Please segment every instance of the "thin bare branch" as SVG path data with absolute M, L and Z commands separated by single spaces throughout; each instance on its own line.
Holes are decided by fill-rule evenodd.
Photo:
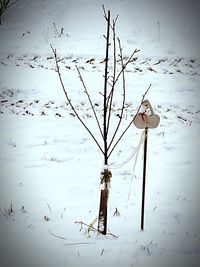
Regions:
M 15 4 L 16 4 L 16 1 L 12 2 L 11 0 L 1 0 L 0 3 L 0 13 L 2 14 L 10 7 Z
M 7 219 L 8 219 L 8 217 L 6 213 L 0 208 L 0 211 L 3 216 Z
M 110 43 L 109 45 L 110 27 L 110 10 L 108 10 L 107 24 L 107 28 L 106 45 L 106 49 L 105 66 L 104 83 L 104 96 L 103 113 L 103 130 L 104 148 L 104 164 L 107 165 L 107 161 L 108 159 L 107 155 L 108 151 L 107 146 L 107 134 L 108 136 L 107 127 L 107 113 L 108 109 L 107 104 L 107 88 L 108 74 L 108 67 L 109 53 L 109 49 Z
M 7 6 L 7 8 L 11 7 L 12 5 L 16 4 L 17 1 L 13 2 L 10 2 Z
M 50 211 L 51 213 L 52 211 L 52 210 L 48 202 L 47 201 L 47 205 Z
M 104 17 L 107 21 L 108 19 L 106 12 L 105 6 L 102 4 L 102 5 L 104 16 Z M 105 38 L 106 38 L 106 37 L 105 36 Z
M 50 45 L 54 55 L 56 66 L 56 71 L 58 74 L 60 82 L 61 85 L 66 98 L 70 106 L 78 119 L 90 135 L 93 139 L 99 148 L 103 155 L 104 155 L 104 152 L 101 147 L 99 143 L 93 134 L 90 130 L 86 125 L 79 115 L 75 108 L 71 102 L 71 101 L 65 88 L 61 75 L 60 68 L 58 63 L 58 59 L 56 51 L 56 49 L 54 49 L 52 45 Z
M 122 83 L 123 91 L 123 97 L 121 111 L 119 118 L 119 120 L 115 131 L 110 142 L 109 147 L 108 145 L 108 150 L 109 150 L 113 142 L 118 131 L 122 121 L 124 109 L 125 107 L 125 99 L 126 97 L 125 92 L 126 94 L 125 85 L 125 75 L 123 66 L 124 66 L 123 60 L 123 56 L 121 43 L 119 38 L 118 37 L 118 42 L 119 46 L 120 56 L 122 71 L 122 81 L 123 85 Z
M 123 70 L 122 68 L 121 70 L 118 74 L 114 82 L 114 86 L 116 84 L 121 75 L 124 69 L 124 72 L 126 68 L 129 63 L 132 62 L 134 55 L 140 51 L 139 49 L 135 49 L 133 53 L 131 54 L 126 62 L 123 66 Z M 108 98 L 110 98 L 112 93 L 112 91 L 111 89 L 109 96 L 108 94 Z
M 131 121 L 122 133 L 112 148 L 108 155 L 108 159 L 110 156 L 113 152 L 119 142 L 130 127 L 135 119 L 137 115 L 138 114 L 144 100 L 144 99 L 148 92 L 151 86 L 151 83 L 148 88 L 145 92 L 141 100 L 141 102 L 139 106 L 135 115 Z
M 11 0 L 1 0 L 0 3 L 0 26 L 2 23 L 2 18 L 3 14 L 7 11 L 7 9 L 15 4 L 16 4 L 17 1 L 14 1 L 14 2 Z
M 116 23 L 118 16 L 113 21 L 113 23 L 111 27 L 113 34 L 113 74 L 111 87 L 111 91 L 107 99 L 107 108 L 109 104 L 109 108 L 108 114 L 107 127 L 107 134 L 109 130 L 111 116 L 112 108 L 113 98 L 115 86 L 116 70 L 117 63 L 116 54 L 116 33 L 115 29 Z
M 113 24 L 110 24 L 111 30 L 112 28 L 113 36 L 113 70 L 112 85 L 110 82 L 111 89 L 110 93 L 109 93 L 107 102 L 107 106 L 109 105 L 109 101 L 111 97 L 113 94 L 114 86 L 115 84 L 116 70 L 117 61 L 116 56 L 116 26 L 117 20 L 119 16 L 117 15 L 115 19 L 113 19 Z
M 85 91 L 83 92 L 85 92 L 87 96 L 91 107 L 97 123 L 98 127 L 102 137 L 103 139 L 103 133 L 101 128 L 100 123 L 95 110 L 93 103 L 89 94 L 86 86 L 82 76 L 80 70 L 76 64 L 76 68 L 79 75 L 79 77 L 81 81 Z
M 139 49 L 135 49 L 132 54 L 131 54 L 126 62 L 126 63 L 123 64 L 123 68 L 121 70 L 118 74 L 114 83 L 116 84 L 116 83 L 123 72 L 126 68 L 128 64 L 132 61 L 135 54 L 140 51 Z

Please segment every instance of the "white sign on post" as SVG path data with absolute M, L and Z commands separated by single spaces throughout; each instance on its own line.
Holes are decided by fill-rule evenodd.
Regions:
M 137 128 L 141 129 L 150 128 L 155 128 L 159 125 L 160 119 L 160 117 L 156 114 L 155 114 L 151 105 L 149 101 L 150 100 L 145 100 L 144 102 L 143 100 L 142 107 L 144 108 L 144 112 L 141 112 L 137 114 L 134 120 L 134 124 Z
M 147 151 L 147 142 L 148 132 L 148 128 L 155 128 L 159 125 L 160 119 L 160 117 L 156 114 L 155 114 L 151 105 L 149 101 L 148 100 L 145 100 L 142 102 L 142 106 L 144 111 L 137 114 L 133 122 L 136 127 L 140 129 L 145 129 L 144 146 L 144 152 L 143 171 L 143 178 L 142 193 L 142 197 L 141 216 L 141 229 L 143 232 L 144 228 L 144 217 L 145 199 L 145 195 L 146 175 L 146 171 Z

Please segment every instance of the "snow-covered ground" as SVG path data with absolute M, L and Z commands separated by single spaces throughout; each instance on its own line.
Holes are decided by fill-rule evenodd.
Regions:
M 88 1 L 19 0 L 5 13 L 0 30 L 0 220 L 0 266 L 5 267 L 80 267 L 98 266 L 184 267 L 200 265 L 200 200 L 199 196 L 200 102 L 199 98 L 200 74 L 200 42 L 199 1 L 143 0 Z M 74 222 L 81 221 L 87 224 L 91 224 L 98 214 L 100 190 L 100 173 L 103 166 L 103 159 L 94 142 L 81 126 L 66 102 L 57 76 L 50 44 L 57 48 L 64 82 L 77 109 L 96 137 L 101 139 L 75 67 L 77 63 L 96 107 L 100 119 L 102 111 L 102 97 L 99 93 L 103 85 L 104 36 L 106 27 L 101 4 L 111 11 L 113 16 L 119 14 L 117 33 L 121 38 L 124 54 L 128 55 L 136 48 L 141 50 L 126 70 L 127 106 L 124 115 L 121 131 L 125 128 L 136 111 L 142 95 L 150 84 L 152 85 L 147 97 L 151 102 L 155 111 L 162 118 L 159 127 L 149 131 L 148 144 L 147 183 L 145 219 L 145 231 L 140 231 L 140 219 L 142 176 L 142 152 L 140 152 L 133 175 L 134 158 L 118 169 L 113 167 L 125 161 L 138 145 L 142 131 L 133 126 L 128 131 L 110 159 L 112 176 L 108 210 L 108 228 L 117 238 L 110 235 L 104 236 L 91 232 L 87 233 L 88 228 Z M 115 100 L 115 106 L 113 110 L 113 129 L 117 121 L 121 97 L 120 92 Z M 121 216 L 113 216 L 117 207 Z

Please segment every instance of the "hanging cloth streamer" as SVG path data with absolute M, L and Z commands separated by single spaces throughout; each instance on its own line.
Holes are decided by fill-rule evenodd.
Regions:
M 140 148 L 144 141 L 145 134 L 144 130 L 141 135 L 141 136 L 138 146 L 134 149 L 134 153 L 133 151 L 132 153 L 127 159 L 127 160 L 121 163 L 117 164 L 111 164 L 109 167 L 113 168 L 111 169 L 116 169 L 120 168 L 126 164 L 136 155 L 135 161 L 134 164 L 133 170 L 135 169 L 136 163 L 138 156 Z
M 135 169 L 139 153 L 140 149 L 146 138 L 145 137 L 145 129 L 142 133 L 139 145 L 138 144 L 138 148 L 136 156 L 133 167 L 131 180 L 129 188 L 128 201 L 130 198 L 131 188 L 134 176 Z

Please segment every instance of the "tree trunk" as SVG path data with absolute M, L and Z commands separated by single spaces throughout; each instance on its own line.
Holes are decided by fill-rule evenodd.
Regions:
M 103 186 L 102 190 L 101 188 L 100 201 L 99 213 L 98 224 L 98 231 L 103 234 L 106 235 L 107 231 L 107 208 L 109 193 L 109 187 L 110 179 L 112 176 L 111 172 L 107 169 L 104 169 L 103 174 L 102 172 L 101 183 Z
M 104 147 L 104 164 L 107 165 L 108 163 L 108 147 L 107 143 L 108 129 L 107 124 L 108 126 L 107 115 L 107 108 L 108 110 L 107 103 L 107 93 L 108 75 L 108 69 L 109 51 L 109 44 L 110 26 L 110 11 L 108 11 L 107 24 L 107 28 L 106 45 L 106 49 L 105 66 L 104 83 L 104 101 L 103 126 Z
M 98 231 L 105 235 L 106 235 L 107 229 L 107 211 L 108 195 L 109 193 L 108 189 L 103 189 L 101 190 L 100 199 L 100 203 L 99 214 Z
M 108 130 L 108 126 L 107 113 L 108 109 L 107 104 L 107 94 L 108 74 L 108 68 L 109 52 L 109 48 L 110 22 L 110 11 L 108 11 L 108 15 L 106 18 L 107 22 L 107 26 L 106 47 L 105 67 L 104 82 L 104 98 L 103 129 L 104 149 L 104 170 L 101 177 L 101 183 L 103 188 L 101 189 L 100 200 L 99 212 L 98 225 L 98 231 L 103 234 L 106 235 L 107 231 L 107 207 L 109 192 L 109 185 L 111 176 L 112 176 L 110 171 L 109 171 L 107 167 L 108 163 L 108 146 L 107 142 Z

